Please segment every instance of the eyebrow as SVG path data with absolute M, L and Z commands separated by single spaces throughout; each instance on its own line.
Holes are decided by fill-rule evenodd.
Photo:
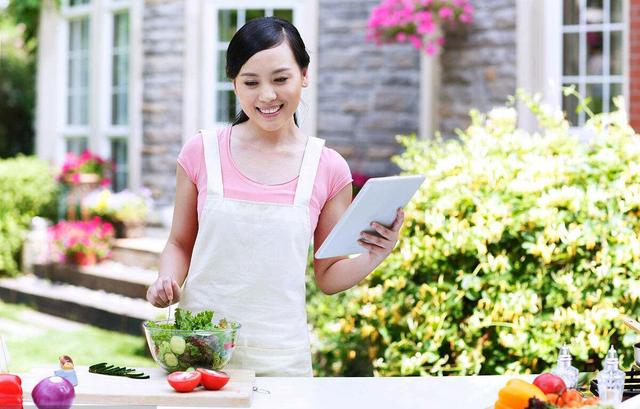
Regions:
M 291 69 L 287 67 L 283 67 L 273 71 L 272 74 L 272 75 L 280 73 L 285 71 L 289 71 Z M 244 74 L 240 74 L 240 76 L 244 76 L 255 77 L 259 76 L 258 74 L 252 73 L 242 73 Z

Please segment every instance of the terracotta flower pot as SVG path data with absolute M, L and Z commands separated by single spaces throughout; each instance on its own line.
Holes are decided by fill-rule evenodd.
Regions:
M 74 253 L 73 256 L 72 260 L 74 264 L 81 266 L 85 266 L 92 265 L 97 263 L 97 256 L 95 253 L 91 252 L 89 253 Z

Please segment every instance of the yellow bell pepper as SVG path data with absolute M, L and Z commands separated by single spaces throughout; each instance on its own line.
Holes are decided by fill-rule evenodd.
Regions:
M 529 404 L 529 400 L 534 397 L 543 402 L 547 402 L 547 397 L 537 386 L 519 379 L 513 379 L 508 381 L 506 385 L 499 391 L 499 397 L 494 406 L 494 409 L 526 409 Z

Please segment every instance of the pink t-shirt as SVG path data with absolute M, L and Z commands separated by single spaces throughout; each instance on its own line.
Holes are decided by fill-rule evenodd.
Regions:
M 253 181 L 242 174 L 235 165 L 231 156 L 230 147 L 231 125 L 217 130 L 223 183 L 223 194 L 225 198 L 262 202 L 288 204 L 293 204 L 298 178 L 285 183 L 274 185 L 266 185 Z M 310 224 L 313 233 L 316 228 L 320 212 L 327 202 L 352 181 L 351 173 L 348 164 L 342 156 L 333 149 L 324 147 L 321 154 L 310 202 Z M 197 134 L 186 142 L 179 155 L 177 160 L 198 190 L 197 206 L 199 220 L 206 200 L 207 180 L 207 174 L 204 156 L 204 149 L 201 136 Z

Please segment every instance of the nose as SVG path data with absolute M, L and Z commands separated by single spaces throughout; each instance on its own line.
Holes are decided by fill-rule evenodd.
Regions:
M 276 99 L 276 93 L 274 89 L 269 85 L 263 85 L 261 88 L 260 92 L 259 97 L 260 102 L 268 102 L 272 101 Z

